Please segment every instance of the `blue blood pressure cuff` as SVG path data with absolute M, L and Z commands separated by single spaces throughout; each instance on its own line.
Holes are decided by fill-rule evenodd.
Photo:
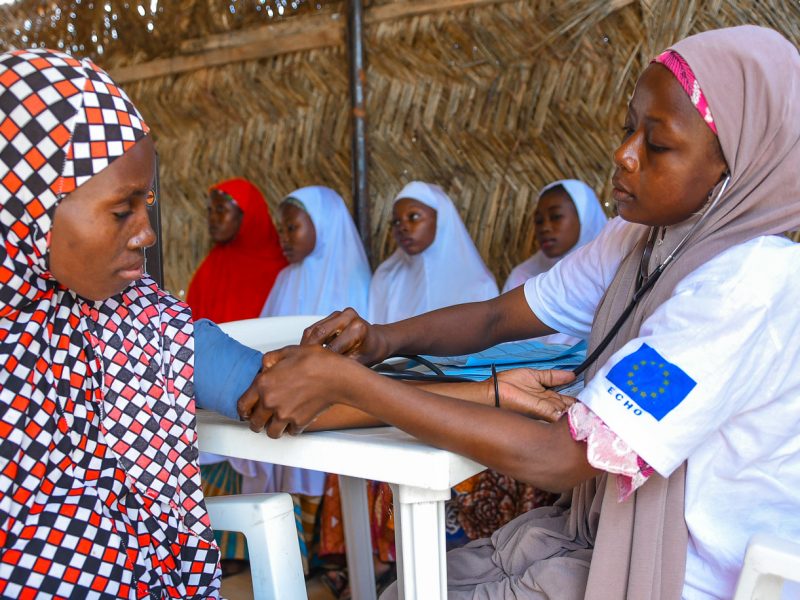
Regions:
M 195 367 L 194 372 L 195 394 L 198 407 L 214 411 L 233 419 L 240 420 L 237 409 L 238 399 L 249 387 L 261 367 L 261 353 L 238 342 L 226 334 L 214 323 L 206 319 L 201 319 L 194 323 L 195 347 Z

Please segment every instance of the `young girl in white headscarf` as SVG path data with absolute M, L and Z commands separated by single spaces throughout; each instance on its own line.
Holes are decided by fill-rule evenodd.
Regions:
M 351 216 L 341 196 L 332 189 L 321 186 L 309 186 L 294 191 L 281 203 L 279 232 L 283 251 L 290 264 L 279 274 L 260 316 L 319 315 L 349 307 L 366 310 L 371 274 L 365 251 Z
M 393 208 L 393 232 L 399 248 L 376 270 L 370 287 L 369 320 L 373 323 L 385 323 L 397 321 L 450 305 L 486 300 L 497 296 L 498 291 L 495 279 L 482 260 L 453 203 L 439 186 L 416 181 L 406 185 L 396 197 Z
M 579 180 L 568 179 L 551 182 L 540 191 L 534 218 L 534 225 L 536 237 L 540 250 L 512 270 L 503 288 L 503 293 L 522 285 L 530 278 L 547 271 L 562 258 L 593 240 L 607 223 L 607 219 L 593 190 L 586 184 Z
M 279 230 L 281 246 L 289 265 L 280 272 L 261 312 L 261 317 L 300 315 L 320 315 L 350 307 L 366 311 L 371 272 L 364 248 L 351 216 L 341 196 L 332 189 L 321 186 L 309 186 L 294 191 L 284 199 L 279 208 L 280 221 Z M 230 459 L 232 466 L 243 475 L 242 493 L 282 491 L 292 493 L 301 506 L 305 542 L 310 543 L 317 511 L 324 487 L 326 473 L 240 459 Z
M 553 182 L 544 187 L 540 192 L 534 216 L 534 226 L 536 238 L 540 250 L 512 270 L 503 288 L 503 294 L 522 285 L 529 279 L 547 271 L 563 258 L 593 240 L 607 223 L 607 219 L 593 190 L 588 185 L 578 180 L 570 179 Z M 557 333 L 536 339 L 541 342 L 571 345 L 578 343 L 581 339 L 561 333 Z

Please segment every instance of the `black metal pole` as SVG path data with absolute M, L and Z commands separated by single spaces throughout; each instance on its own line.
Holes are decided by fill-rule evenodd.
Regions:
M 156 160 L 154 184 L 152 203 L 148 204 L 147 208 L 151 226 L 156 234 L 156 243 L 145 250 L 145 270 L 156 282 L 160 288 L 164 289 L 163 258 L 163 248 L 160 203 L 160 179 L 159 175 L 160 163 L 158 154 L 156 154 Z
M 352 188 L 356 221 L 368 258 L 372 262 L 370 207 L 367 171 L 368 167 L 367 146 L 365 87 L 366 81 L 366 73 L 364 59 L 363 30 L 363 9 L 361 0 L 348 0 L 348 33 L 350 85 L 353 129 L 352 134 Z

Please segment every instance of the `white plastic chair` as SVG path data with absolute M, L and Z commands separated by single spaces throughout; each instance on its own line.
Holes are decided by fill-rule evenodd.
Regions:
M 307 599 L 306 590 L 292 500 L 287 493 L 226 496 L 207 498 L 206 502 L 213 529 L 240 532 L 245 535 L 250 558 L 250 567 L 255 600 L 284 600 Z
M 747 548 L 743 566 L 737 585 L 734 600 L 779 600 L 790 596 L 783 595 L 784 584 L 790 582 L 800 582 L 800 544 L 789 542 L 773 536 L 762 534 L 756 534 L 751 538 Z
M 304 315 L 296 316 L 268 317 L 228 322 L 219 324 L 220 328 L 231 337 L 243 344 L 260 351 L 265 352 L 300 342 L 304 329 L 325 317 Z

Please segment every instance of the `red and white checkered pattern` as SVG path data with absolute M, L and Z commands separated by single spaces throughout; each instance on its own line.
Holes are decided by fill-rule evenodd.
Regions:
M 60 199 L 110 164 L 147 134 L 148 128 L 125 94 L 93 63 L 50 50 L 29 50 L 0 54 L 0 229 L 4 242 L 0 248 L 0 552 L 0 596 L 19 598 L 204 598 L 218 595 L 218 556 L 201 493 L 197 457 L 193 391 L 193 334 L 189 309 L 148 280 L 138 281 L 118 296 L 90 304 L 54 281 L 46 269 L 52 216 Z

